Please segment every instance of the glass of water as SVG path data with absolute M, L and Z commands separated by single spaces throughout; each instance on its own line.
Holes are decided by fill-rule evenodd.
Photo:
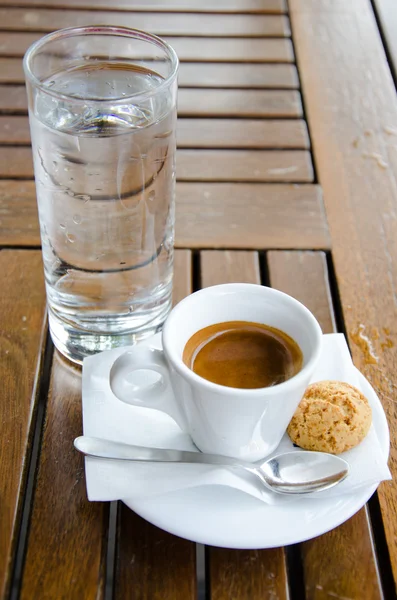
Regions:
M 178 60 L 174 50 L 158 37 L 139 31 L 116 27 L 93 26 L 61 30 L 46 36 L 34 44 L 25 54 L 24 65 L 29 102 L 29 114 L 51 336 L 56 347 L 73 362 L 81 362 L 85 356 L 107 349 L 132 343 L 157 331 L 163 323 L 171 307 L 173 270 L 176 104 Z

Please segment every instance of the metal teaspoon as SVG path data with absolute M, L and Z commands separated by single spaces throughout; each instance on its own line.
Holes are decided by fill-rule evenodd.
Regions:
M 303 494 L 322 491 L 337 485 L 347 477 L 349 470 L 349 464 L 340 457 L 322 452 L 304 451 L 287 452 L 259 462 L 252 463 L 229 457 L 218 455 L 169 449 L 161 449 L 137 446 L 86 436 L 80 436 L 73 441 L 76 449 L 85 455 L 99 458 L 123 460 L 137 462 L 196 463 L 242 469 L 258 478 L 264 487 L 281 494 Z

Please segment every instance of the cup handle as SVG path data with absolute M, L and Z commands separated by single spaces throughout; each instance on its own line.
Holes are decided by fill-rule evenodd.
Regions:
M 130 405 L 154 409 L 166 413 L 174 419 L 181 429 L 185 430 L 185 419 L 176 402 L 171 384 L 168 366 L 163 351 L 142 346 L 137 346 L 122 354 L 116 359 L 111 368 L 109 378 L 110 387 L 114 395 L 120 400 Z M 155 382 L 141 385 L 132 379 L 137 371 L 149 371 L 157 373 L 161 376 Z

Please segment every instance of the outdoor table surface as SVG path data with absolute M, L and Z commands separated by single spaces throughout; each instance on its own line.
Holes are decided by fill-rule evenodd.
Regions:
M 388 0 L 267 0 L 0 0 L 0 332 L 0 597 L 6 599 L 133 600 L 373 600 L 395 598 L 397 578 L 397 481 L 382 483 L 367 505 L 341 526 L 315 539 L 296 545 L 265 550 L 230 550 L 204 546 L 173 536 L 147 523 L 121 503 L 89 503 L 86 496 L 83 458 L 73 449 L 73 439 L 82 433 L 81 372 L 55 352 L 47 328 L 43 274 L 24 81 L 21 60 L 26 49 L 43 34 L 62 27 L 90 24 L 124 25 L 157 33 L 172 43 L 181 60 L 179 79 L 175 273 L 174 302 L 202 287 L 225 282 L 242 281 L 271 285 L 299 299 L 315 314 L 325 333 L 339 331 L 346 335 L 355 364 L 375 387 L 386 413 L 391 433 L 390 469 L 397 476 L 397 108 L 397 5 Z

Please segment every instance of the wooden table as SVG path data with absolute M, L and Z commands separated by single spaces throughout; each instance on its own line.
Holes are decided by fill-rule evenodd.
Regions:
M 391 0 L 375 0 L 386 43 L 386 53 L 370 0 L 289 0 L 243 0 L 112 0 L 69 0 L 0 0 L 0 285 L 1 291 L 0 510 L 0 586 L 2 598 L 42 599 L 255 600 L 317 599 L 364 600 L 395 598 L 397 577 L 397 482 L 383 483 L 365 508 L 340 527 L 320 537 L 292 547 L 241 552 L 201 546 L 166 533 L 145 522 L 122 504 L 89 503 L 86 498 L 83 462 L 71 443 L 82 431 L 80 373 L 55 353 L 47 332 L 39 233 L 21 58 L 27 47 L 45 32 L 68 26 L 96 23 L 119 24 L 154 31 L 169 40 L 181 58 L 179 98 L 175 302 L 196 289 L 221 282 L 244 281 L 274 286 L 300 299 L 315 313 L 325 332 L 340 331 L 346 333 L 355 362 L 378 391 L 389 420 L 392 441 L 390 467 L 396 475 L 397 390 L 397 101 L 393 78 L 397 61 L 397 9 Z

